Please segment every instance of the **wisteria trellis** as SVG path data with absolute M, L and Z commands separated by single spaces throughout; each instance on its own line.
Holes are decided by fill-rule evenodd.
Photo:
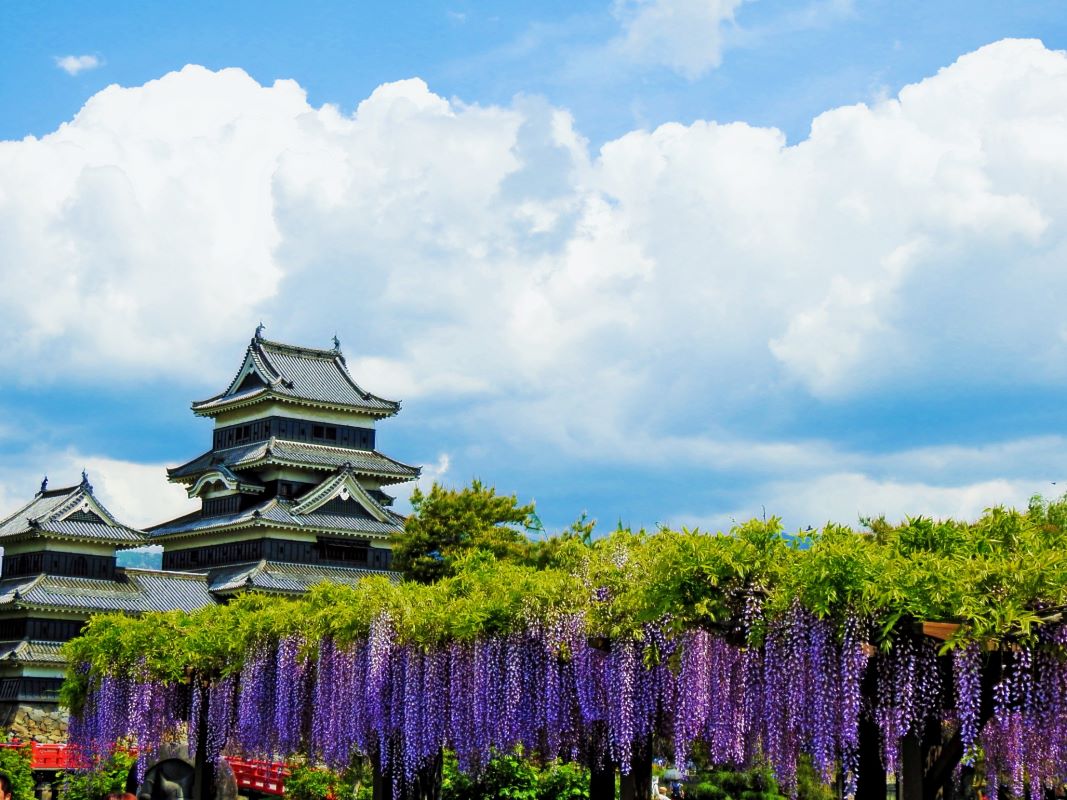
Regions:
M 767 621 L 758 643 L 750 633 L 763 612 L 752 598 L 745 605 L 743 630 L 730 637 L 699 628 L 671 636 L 667 624 L 646 625 L 641 636 L 607 642 L 588 638 L 582 616 L 562 614 L 505 634 L 420 648 L 400 640 L 387 613 L 374 621 L 366 638 L 344 646 L 327 637 L 311 648 L 298 634 L 258 644 L 238 675 L 215 681 L 208 693 L 208 757 L 227 751 L 265 758 L 302 753 L 340 769 L 356 754 L 376 753 L 399 785 L 409 781 L 445 747 L 455 750 L 462 770 L 477 770 L 496 752 L 520 746 L 542 757 L 618 764 L 624 773 L 654 733 L 673 742 L 675 761 L 683 766 L 694 742 L 702 742 L 715 763 L 741 767 L 766 758 L 787 791 L 794 790 L 799 756 L 807 753 L 817 773 L 829 783 L 840 770 L 848 797 L 856 791 L 863 676 L 871 657 L 878 692 L 868 711 L 882 732 L 882 760 L 888 770 L 899 768 L 899 737 L 939 718 L 957 723 L 969 760 L 981 745 L 992 786 L 1004 780 L 1015 795 L 1067 780 L 1067 626 L 1047 626 L 1035 647 L 1018 649 L 1007 658 L 995 689 L 993 715 L 983 724 L 980 716 L 982 651 L 974 644 L 955 650 L 950 693 L 944 692 L 933 643 L 914 633 L 897 633 L 888 652 L 867 656 L 864 623 L 852 615 L 840 626 L 794 605 L 787 613 Z M 117 740 L 131 736 L 137 741 L 142 766 L 179 722 L 184 702 L 194 725 L 204 712 L 200 692 L 136 674 L 103 676 L 88 693 L 82 712 L 72 720 L 71 741 L 95 758 L 106 754 Z M 944 697 L 955 697 L 954 708 L 940 708 Z

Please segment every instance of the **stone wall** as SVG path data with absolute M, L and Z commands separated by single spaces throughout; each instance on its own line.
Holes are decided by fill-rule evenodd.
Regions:
M 26 741 L 33 739 L 42 743 L 65 743 L 67 739 L 69 714 L 66 710 L 53 703 L 1 703 L 0 708 L 0 734 L 7 738 L 13 735 L 19 739 Z

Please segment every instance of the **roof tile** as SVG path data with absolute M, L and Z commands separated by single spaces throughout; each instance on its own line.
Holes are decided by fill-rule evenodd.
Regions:
M 305 592 L 314 585 L 326 581 L 354 585 L 364 578 L 372 576 L 384 576 L 393 581 L 400 581 L 400 574 L 390 571 L 337 567 L 313 566 L 270 561 L 262 561 L 215 570 L 210 575 L 211 591 L 221 593 L 252 589 L 279 592 Z
M 343 355 L 337 350 L 324 350 L 299 347 L 253 338 L 249 346 L 241 368 L 226 391 L 214 397 L 193 404 L 193 409 L 198 413 L 210 415 L 225 407 L 261 396 L 340 406 L 356 409 L 378 416 L 391 416 L 399 410 L 399 403 L 379 397 L 362 389 L 349 374 Z M 239 391 L 243 370 L 250 358 L 256 370 L 261 373 L 268 386 Z
M 421 471 L 418 467 L 405 464 L 373 450 L 360 450 L 272 438 L 265 441 L 204 453 L 186 464 L 167 470 L 171 480 L 192 479 L 220 465 L 232 470 L 248 469 L 269 464 L 280 464 L 329 470 L 335 470 L 349 464 L 356 473 L 400 481 L 412 480 L 418 477 Z
M 395 522 L 382 522 L 370 517 L 341 516 L 324 513 L 293 514 L 291 502 L 278 498 L 273 498 L 237 513 L 210 517 L 197 517 L 189 515 L 149 529 L 149 535 L 155 538 L 252 525 L 274 525 L 343 534 L 357 534 L 381 537 L 387 537 L 399 531 L 402 526 L 401 518 L 393 512 L 388 512 Z
M 17 579 L 0 582 L 0 606 L 12 604 L 42 608 L 52 608 L 76 611 L 114 611 L 137 612 L 176 610 L 193 611 L 215 603 L 203 575 L 198 574 L 126 569 L 120 572 L 120 580 L 108 580 L 47 575 L 40 575 L 30 579 Z

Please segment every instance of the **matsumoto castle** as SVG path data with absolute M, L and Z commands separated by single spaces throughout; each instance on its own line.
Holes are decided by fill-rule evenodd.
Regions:
M 391 574 L 390 537 L 402 528 L 403 518 L 392 510 L 388 486 L 417 478 L 420 470 L 378 452 L 375 423 L 398 413 L 401 404 L 364 391 L 350 376 L 337 339 L 328 351 L 266 341 L 259 326 L 230 385 L 220 394 L 192 405 L 193 413 L 215 420 L 210 450 L 169 471 L 167 478 L 201 501 L 200 510 L 141 532 L 116 519 L 95 497 L 87 474 L 77 486 L 50 488 L 45 480 L 35 496 L 0 522 L 0 544 L 4 549 L 0 587 L 0 723 L 21 738 L 64 742 L 67 718 L 56 702 L 64 668 L 60 644 L 76 636 L 90 614 L 103 611 L 142 612 L 178 609 L 192 611 L 248 590 L 296 594 L 325 579 L 350 584 L 369 574 Z M 116 551 L 150 544 L 163 545 L 162 571 L 117 567 Z

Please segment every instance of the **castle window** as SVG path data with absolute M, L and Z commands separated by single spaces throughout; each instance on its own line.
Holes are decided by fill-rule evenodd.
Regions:
M 324 539 L 318 541 L 321 561 L 337 563 L 367 565 L 369 550 L 367 542 L 358 540 Z

